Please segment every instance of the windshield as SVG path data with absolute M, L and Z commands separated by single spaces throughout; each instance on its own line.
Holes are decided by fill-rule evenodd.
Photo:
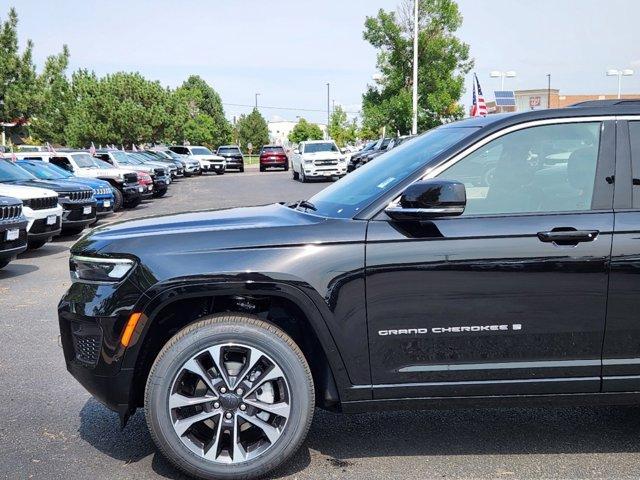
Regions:
M 81 153 L 77 154 L 72 154 L 71 156 L 77 165 L 81 168 L 88 168 L 95 167 L 94 158 L 90 155 L 86 153 Z
M 15 164 L 7 160 L 0 160 L 0 182 L 6 182 L 28 180 L 32 180 L 37 178 L 25 170 L 19 167 Z
M 388 191 L 417 170 L 426 166 L 435 156 L 477 130 L 476 128 L 462 127 L 440 127 L 429 131 L 412 141 L 393 149 L 379 157 L 374 161 L 366 164 L 317 194 L 308 200 L 317 208 L 316 214 L 330 217 L 351 218 L 381 195 Z
M 339 152 L 339 150 L 335 143 L 331 142 L 325 142 L 321 143 L 311 143 L 305 144 L 304 149 L 304 153 L 332 152 Z
M 95 158 L 94 159 L 94 166 L 101 169 L 112 169 L 115 167 L 114 166 L 102 160 Z
M 230 153 L 235 154 L 240 153 L 240 151 L 238 147 L 222 147 L 218 148 L 218 153 L 222 154 L 226 153 Z
M 213 155 L 213 154 L 208 148 L 202 147 L 192 147 L 191 150 L 191 154 L 194 155 Z
M 69 178 L 71 175 L 67 173 L 64 175 L 57 171 L 52 169 L 49 164 L 40 161 L 34 162 L 22 162 L 20 161 L 16 164 L 35 176 L 40 179 L 51 180 L 55 180 Z

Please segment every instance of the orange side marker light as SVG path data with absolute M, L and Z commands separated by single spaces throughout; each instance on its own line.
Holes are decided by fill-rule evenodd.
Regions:
M 123 332 L 121 339 L 121 343 L 124 347 L 128 347 L 131 341 L 133 334 L 138 323 L 143 314 L 138 312 L 131 314 Z

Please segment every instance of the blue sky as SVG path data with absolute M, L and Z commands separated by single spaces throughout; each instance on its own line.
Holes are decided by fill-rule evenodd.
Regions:
M 66 0 L 58 2 L 43 0 L 16 0 L 21 42 L 29 38 L 35 42 L 35 60 L 40 67 L 46 55 L 59 51 L 63 43 L 70 45 L 72 69 L 86 67 L 100 74 L 123 70 L 139 72 L 166 85 L 177 86 L 190 74 L 199 74 L 221 93 L 228 117 L 246 112 L 251 108 L 231 104 L 252 105 L 257 91 L 260 105 L 316 110 L 326 110 L 326 82 L 331 83 L 331 98 L 351 111 L 358 111 L 362 93 L 375 71 L 376 51 L 362 39 L 363 22 L 380 8 L 394 11 L 402 0 L 325 0 L 321 2 L 302 0 L 185 0 L 179 1 L 153 0 Z M 499 80 L 489 78 L 489 70 L 516 70 L 518 77 L 506 80 L 505 89 L 545 88 L 547 72 L 552 74 L 552 86 L 564 93 L 614 93 L 617 87 L 615 79 L 603 75 L 607 68 L 635 68 L 636 76 L 623 78 L 623 92 L 640 93 L 640 53 L 637 21 L 640 16 L 640 0 L 458 0 L 465 21 L 458 35 L 470 45 L 475 67 L 486 96 L 492 98 L 492 91 L 499 88 Z M 267 119 L 276 116 L 293 120 L 298 114 L 314 121 L 325 121 L 326 113 L 310 111 L 283 110 L 262 108 Z M 463 102 L 468 106 L 471 81 L 469 77 Z M 9 5 L 2 3 L 0 17 L 5 17 Z

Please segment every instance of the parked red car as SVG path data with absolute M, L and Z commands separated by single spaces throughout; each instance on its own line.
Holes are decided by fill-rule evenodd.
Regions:
M 270 145 L 264 145 L 260 152 L 260 171 L 263 172 L 268 168 L 273 167 L 282 168 L 287 172 L 289 168 L 288 158 L 284 149 L 282 146 Z
M 141 189 L 140 191 L 143 199 L 147 199 L 153 196 L 154 190 L 154 186 L 152 177 L 148 173 L 141 171 L 136 171 L 138 178 L 138 183 Z

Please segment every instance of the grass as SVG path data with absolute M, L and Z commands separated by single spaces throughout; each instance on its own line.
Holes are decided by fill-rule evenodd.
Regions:
M 244 161 L 246 165 L 257 165 L 259 162 L 259 155 L 249 155 L 245 154 L 244 157 Z

